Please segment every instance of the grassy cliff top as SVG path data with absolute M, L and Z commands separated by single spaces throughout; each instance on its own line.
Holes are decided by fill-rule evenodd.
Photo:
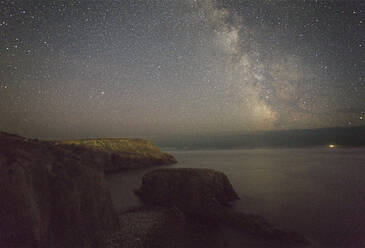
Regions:
M 75 140 L 57 141 L 56 143 L 60 144 L 64 144 L 80 146 L 95 150 L 118 154 L 118 155 L 123 156 L 146 157 L 151 157 L 158 158 L 165 157 L 165 153 L 164 153 L 156 146 L 152 142 L 148 140 L 140 139 L 118 138 L 99 138 L 97 139 L 87 139 Z
M 147 140 L 139 139 L 117 138 L 109 138 L 87 139 L 77 140 L 55 141 L 42 141 L 35 139 L 31 139 L 8 133 L 0 132 L 0 148 L 5 147 L 1 150 L 20 147 L 27 152 L 34 153 L 39 150 L 44 151 L 39 153 L 44 157 L 65 157 L 65 159 L 71 159 L 76 154 L 82 153 L 86 160 L 94 158 L 100 162 L 94 163 L 89 162 L 99 169 L 103 167 L 105 172 L 114 172 L 125 169 L 133 169 L 146 167 L 172 164 L 177 162 L 173 156 L 167 153 L 162 152 L 159 148 Z

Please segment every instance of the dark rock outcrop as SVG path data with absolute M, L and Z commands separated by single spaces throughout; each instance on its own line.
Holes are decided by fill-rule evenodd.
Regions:
M 119 225 L 112 203 L 109 192 L 104 182 L 103 163 L 109 159 L 104 153 L 100 153 L 83 148 L 64 145 L 56 145 L 52 143 L 35 140 L 31 140 L 18 136 L 4 133 L 0 133 L 0 197 L 1 201 L 0 208 L 0 247 L 35 247 L 39 248 L 48 247 L 104 247 L 107 235 L 117 229 Z
M 136 190 L 136 194 L 146 203 L 155 205 L 168 207 L 175 206 L 177 207 L 186 213 L 199 213 L 209 211 L 216 211 L 223 208 L 233 201 L 239 199 L 228 179 L 223 173 L 208 169 L 199 169 L 178 168 L 174 169 L 158 169 L 146 174 L 142 180 L 142 185 L 140 189 Z
M 91 150 L 108 154 L 110 161 L 104 164 L 104 169 L 106 173 L 118 171 L 125 169 L 130 169 L 141 168 L 151 166 L 155 166 L 172 164 L 177 162 L 173 156 L 167 153 L 162 152 L 160 149 L 151 142 L 147 140 L 139 139 L 115 138 L 102 138 L 98 139 L 85 139 L 81 140 L 59 141 L 55 142 L 58 144 L 64 144 L 83 147 Z
M 293 245 L 307 245 L 308 241 L 302 236 L 294 232 L 279 229 L 267 222 L 261 216 L 232 211 L 228 206 L 233 201 L 239 199 L 228 179 L 223 173 L 208 169 L 178 168 L 174 169 L 160 169 L 147 173 L 142 180 L 142 186 L 136 192 L 143 202 L 148 204 L 166 207 L 176 207 L 188 216 L 199 220 L 204 223 L 210 223 L 226 225 L 242 231 L 262 239 L 271 241 L 283 245 L 280 247 L 289 247 Z

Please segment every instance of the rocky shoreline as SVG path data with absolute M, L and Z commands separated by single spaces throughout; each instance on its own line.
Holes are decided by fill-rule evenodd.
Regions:
M 221 234 L 225 226 L 233 228 L 244 235 L 249 235 L 268 242 L 277 244 L 281 247 L 292 247 L 305 246 L 310 243 L 302 236 L 296 233 L 279 229 L 268 223 L 260 216 L 232 211 L 230 204 L 239 199 L 228 179 L 223 173 L 208 169 L 157 169 L 144 175 L 140 189 L 136 189 L 136 193 L 144 203 L 143 207 L 138 207 L 117 215 L 111 200 L 110 193 L 105 183 L 104 173 L 115 171 L 110 167 L 114 156 L 119 156 L 117 170 L 129 168 L 139 168 L 176 162 L 172 156 L 161 152 L 148 142 L 139 140 L 129 141 L 125 139 L 103 139 L 66 142 L 46 142 L 0 132 L 0 196 L 2 200 L 0 211 L 0 247 L 21 247 L 82 248 L 86 247 L 101 248 L 127 247 L 131 248 L 168 247 L 225 247 L 226 243 Z M 132 155 L 133 162 L 123 166 L 123 162 L 128 161 Z

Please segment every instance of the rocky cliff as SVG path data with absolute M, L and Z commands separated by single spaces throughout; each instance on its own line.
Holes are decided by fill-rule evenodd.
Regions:
M 143 201 L 150 205 L 124 213 L 118 217 L 115 213 L 109 192 L 104 183 L 104 171 L 153 165 L 176 161 L 170 156 L 163 153 L 149 142 L 144 140 L 106 139 L 59 142 L 45 142 L 0 132 L 0 247 L 17 248 L 65 248 L 104 248 L 129 247 L 133 248 L 166 247 L 225 247 L 224 240 L 220 238 L 219 231 L 220 226 L 227 225 L 264 240 L 277 243 L 282 247 L 289 247 L 308 244 L 307 240 L 297 233 L 281 230 L 268 223 L 260 216 L 232 211 L 229 207 L 231 202 L 239 199 L 228 179 L 223 173 L 208 169 L 159 169 L 148 173 L 144 176 L 141 188 L 136 191 Z M 146 163 L 134 165 L 140 160 Z M 109 167 L 119 165 L 116 169 Z M 129 160 L 130 164 L 122 165 Z
M 119 225 L 112 203 L 109 192 L 104 182 L 103 164 L 109 159 L 107 155 L 81 147 L 64 145 L 27 139 L 19 136 L 4 133 L 0 133 L 0 197 L 1 201 L 0 208 L 0 247 L 104 247 L 107 235 L 118 229 Z
M 102 138 L 98 139 L 85 139 L 81 140 L 59 141 L 55 143 L 60 144 L 64 144 L 83 147 L 100 152 L 104 152 L 110 156 L 110 162 L 105 164 L 104 172 L 113 172 L 125 169 L 129 169 L 140 168 L 150 166 L 166 165 L 176 163 L 174 157 L 169 154 L 163 152 L 151 142 L 147 140 L 139 139 L 113 138 Z

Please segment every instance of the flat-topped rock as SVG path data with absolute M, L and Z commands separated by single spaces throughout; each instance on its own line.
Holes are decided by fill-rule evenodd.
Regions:
M 228 179 L 223 173 L 214 170 L 206 169 L 174 168 L 176 169 L 158 169 L 146 174 L 143 178 L 141 187 L 136 192 L 145 203 L 169 207 L 176 206 L 184 212 L 187 213 L 198 213 L 210 210 L 215 211 L 228 205 L 233 201 L 239 199 Z

